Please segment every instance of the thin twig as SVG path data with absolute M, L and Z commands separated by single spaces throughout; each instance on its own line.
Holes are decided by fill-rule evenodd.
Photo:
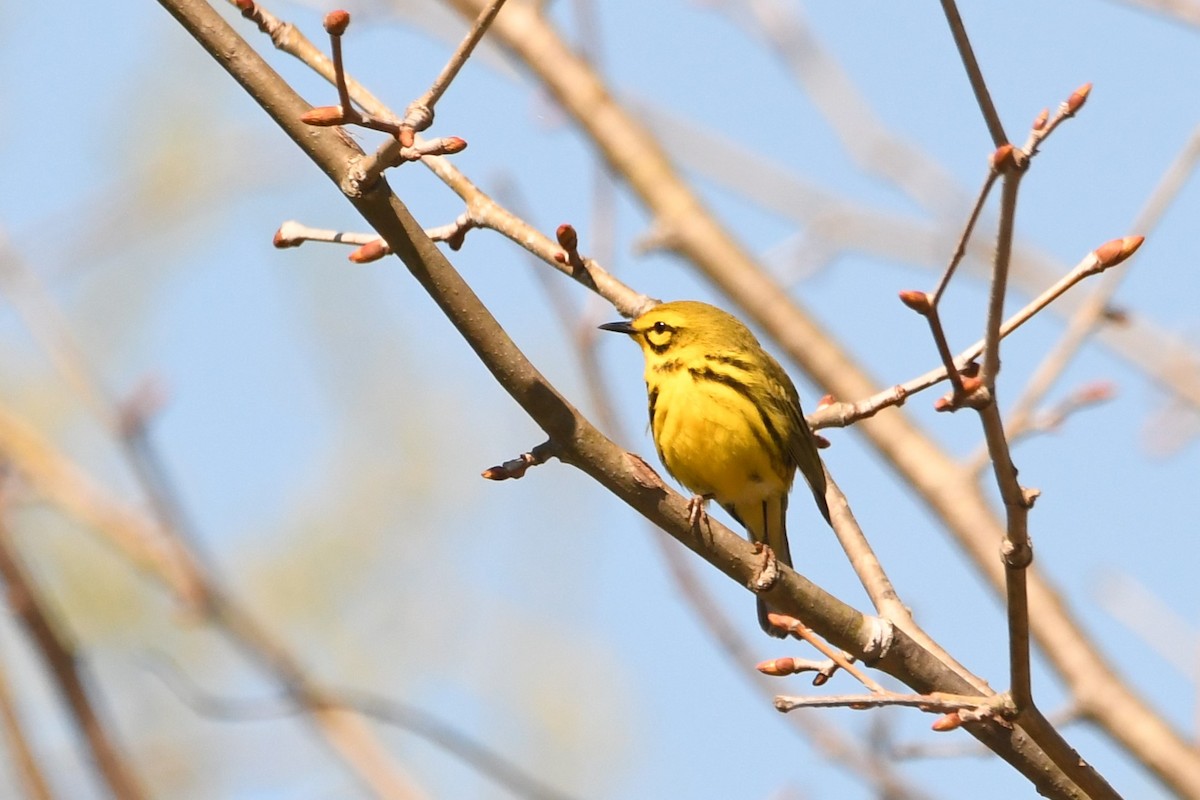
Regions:
M 471 766 L 481 774 L 518 796 L 535 800 L 570 800 L 572 796 L 554 789 L 486 745 L 423 710 L 371 692 L 351 689 L 328 689 L 326 697 L 337 705 L 386 724 L 394 726 L 436 746 Z M 234 721 L 279 719 L 309 713 L 309 709 L 299 703 L 294 695 L 285 691 L 271 697 L 259 698 L 231 698 L 206 692 L 174 662 L 165 656 L 158 655 L 147 662 L 153 674 L 160 678 L 177 698 L 198 714 L 211 718 Z
M 984 341 L 983 360 L 979 378 L 984 396 L 976 402 L 1005 511 L 1005 533 L 1002 548 L 1006 582 L 1006 607 L 1009 631 L 1010 693 L 1023 729 L 1068 777 L 1094 800 L 1119 797 L 1106 781 L 1075 752 L 1041 713 L 1034 701 L 1031 682 L 1028 572 L 1033 556 L 1028 537 L 1028 512 L 1037 493 L 1022 488 L 1018 482 L 997 402 L 996 379 L 999 372 L 1001 332 L 1015 225 L 1018 190 L 1029 161 L 1007 163 L 1004 179 Z M 974 56 L 953 0 L 943 0 L 943 7 L 975 93 L 997 147 L 1008 144 Z M 1064 104 L 1059 120 L 1072 116 L 1087 97 L 1086 89 Z M 1050 126 L 1037 126 L 1026 155 L 1031 158 L 1039 142 L 1054 129 Z
M 775 703 L 777 710 L 785 712 L 801 708 L 842 708 L 863 709 L 895 706 L 916 708 L 930 712 L 948 712 L 985 709 L 1000 716 L 1010 713 L 1005 707 L 1002 696 L 987 698 L 933 694 L 927 695 L 899 694 L 883 691 L 882 692 L 860 695 L 836 695 L 796 697 L 792 696 L 778 696 Z
M 966 249 L 987 199 L 996 180 L 1001 174 L 996 165 L 996 158 L 993 156 L 989 163 L 988 173 L 975 201 L 967 221 L 962 230 L 955 248 L 937 286 L 930 299 L 931 304 L 936 307 L 939 303 L 951 279 L 966 253 Z
M 37 650 L 63 701 L 71 713 L 79 733 L 86 743 L 100 777 L 118 800 L 136 800 L 148 796 L 134 770 L 116 743 L 110 730 L 111 726 L 99 709 L 100 702 L 99 693 L 87 686 L 85 663 L 63 631 L 62 626 L 52 621 L 50 611 L 18 557 L 5 523 L 0 519 L 0 574 L 7 588 L 9 606 L 20 621 Z
M 998 148 L 1008 142 L 1002 123 L 993 103 L 957 7 L 955 0 L 941 0 L 941 4 L 972 89 L 992 139 L 993 146 Z
M 1000 217 L 997 235 L 996 252 L 993 261 L 994 273 L 990 284 L 982 360 L 979 378 L 984 387 L 994 391 L 995 380 L 1000 368 L 1000 344 L 1005 302 L 1007 295 L 1008 278 L 1016 213 L 1016 206 L 1021 174 L 1015 170 L 1006 174 L 1002 185 Z
M 981 408 L 980 413 L 997 484 L 1004 503 L 1007 526 L 1005 539 L 1000 548 L 1005 566 L 1008 590 L 1006 607 L 1008 612 L 1011 692 L 1019 710 L 1033 704 L 1031 684 L 1028 600 L 1025 577 L 1032 558 L 1027 526 L 1032 496 L 1017 483 L 1017 471 L 1012 463 L 999 412 L 994 401 Z
M 1087 296 L 1056 344 L 1049 350 L 1031 376 L 1024 391 L 1010 410 L 1006 427 L 1010 432 L 1021 431 L 1028 423 L 1033 411 L 1055 384 L 1057 380 L 1093 332 L 1104 323 L 1112 299 L 1128 271 L 1122 270 L 1103 277 Z M 1146 237 L 1152 232 L 1184 186 L 1200 161 L 1200 126 L 1198 126 L 1164 172 L 1131 225 L 1131 230 Z
M 52 800 L 53 796 L 43 770 L 25 733 L 5 669 L 0 666 L 0 724 L 3 728 L 14 770 L 27 797 L 33 800 Z
M 886 620 L 900 628 L 957 673 L 980 694 L 991 694 L 987 682 L 972 673 L 939 644 L 916 623 L 908 607 L 903 603 L 853 514 L 847 499 L 831 475 L 826 471 L 826 498 L 831 514 L 833 530 L 854 571 L 867 593 L 877 613 Z
M 428 90 L 413 104 L 428 108 L 432 111 L 437 102 L 444 94 L 490 26 L 506 0 L 491 0 L 490 4 L 484 8 L 474 22 L 469 32 Z
M 880 684 L 855 666 L 845 654 L 831 647 L 810 628 L 798 619 L 779 614 L 769 613 L 768 618 L 776 627 L 785 630 L 794 637 L 807 642 L 844 671 L 860 682 L 866 688 L 875 693 L 885 693 L 886 691 Z
M 629 318 L 635 317 L 658 301 L 636 291 L 617 279 L 594 259 L 586 259 L 582 270 L 577 270 L 555 258 L 562 250 L 557 243 L 499 204 L 465 176 L 449 159 L 438 156 L 424 156 L 419 162 L 430 170 L 466 203 L 468 216 L 472 225 L 495 231 L 609 301 L 618 312 Z M 254 11 L 251 20 L 263 19 L 258 28 L 270 37 L 276 47 L 301 61 L 332 84 L 337 81 L 331 61 L 298 29 L 271 16 L 260 4 L 250 3 Z M 343 73 L 347 87 L 356 104 L 376 117 L 396 119 L 395 114 L 348 73 Z M 227 0 L 238 7 L 249 0 Z
M 1069 272 L 1010 317 L 1000 326 L 999 337 L 1003 340 L 1047 307 L 1071 288 L 1086 278 L 1118 265 L 1141 246 L 1142 237 L 1133 236 L 1105 243 L 1088 254 Z M 939 367 L 904 383 L 875 393 L 855 402 L 839 402 L 827 404 L 808 416 L 808 422 L 816 429 L 827 427 L 843 427 L 873 416 L 882 409 L 903 404 L 911 396 L 947 378 L 946 368 Z M 953 360 L 959 371 L 979 357 L 984 348 L 985 341 L 981 339 L 958 354 Z
M 505 0 L 491 0 L 490 4 L 480 12 L 468 33 L 428 90 L 408 107 L 396 138 L 385 142 L 376 153 L 365 159 L 361 164 L 362 178 L 359 184 L 364 188 L 371 187 L 386 167 L 397 162 L 401 148 L 413 146 L 415 134 L 428 128 L 432 123 L 436 104 L 443 95 L 466 62 L 504 4 Z M 345 85 L 344 74 L 339 83 Z

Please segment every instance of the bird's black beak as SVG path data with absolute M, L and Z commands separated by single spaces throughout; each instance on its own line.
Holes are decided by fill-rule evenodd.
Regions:
M 631 335 L 636 332 L 631 323 L 623 320 L 624 321 L 612 322 L 603 324 L 597 327 L 602 330 L 621 333 Z

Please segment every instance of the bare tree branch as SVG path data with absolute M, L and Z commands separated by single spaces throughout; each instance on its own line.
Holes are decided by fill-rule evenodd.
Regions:
M 15 552 L 6 524 L 0 521 L 0 574 L 7 588 L 9 606 L 18 617 L 47 668 L 64 703 L 70 711 L 80 735 L 86 742 L 99 775 L 115 798 L 122 800 L 137 800 L 148 796 L 141 781 L 116 743 L 110 730 L 111 726 L 99 709 L 99 695 L 87 686 L 86 666 L 59 625 L 52 621 L 49 610 Z
M 50 800 L 53 796 L 43 770 L 26 735 L 18 710 L 15 705 L 11 686 L 5 670 L 0 666 L 0 725 L 4 730 L 15 772 L 18 776 L 28 797 L 32 800 Z

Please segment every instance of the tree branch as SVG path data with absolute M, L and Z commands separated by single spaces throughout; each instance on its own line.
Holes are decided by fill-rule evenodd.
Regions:
M 7 588 L 9 605 L 24 627 L 52 677 L 62 700 L 70 711 L 79 733 L 86 742 L 98 773 L 114 797 L 120 800 L 139 800 L 148 796 L 140 780 L 115 742 L 98 708 L 98 699 L 86 685 L 84 664 L 74 649 L 73 645 L 51 620 L 49 611 L 15 552 L 6 524 L 0 521 L 0 574 Z

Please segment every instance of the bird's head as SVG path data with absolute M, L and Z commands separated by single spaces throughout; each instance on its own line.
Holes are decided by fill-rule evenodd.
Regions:
M 648 360 L 659 358 L 696 346 L 711 352 L 718 352 L 745 346 L 749 343 L 758 346 L 751 332 L 733 316 L 713 306 L 698 301 L 676 301 L 657 305 L 633 320 L 608 323 L 598 326 L 603 330 L 627 334 L 639 344 Z

